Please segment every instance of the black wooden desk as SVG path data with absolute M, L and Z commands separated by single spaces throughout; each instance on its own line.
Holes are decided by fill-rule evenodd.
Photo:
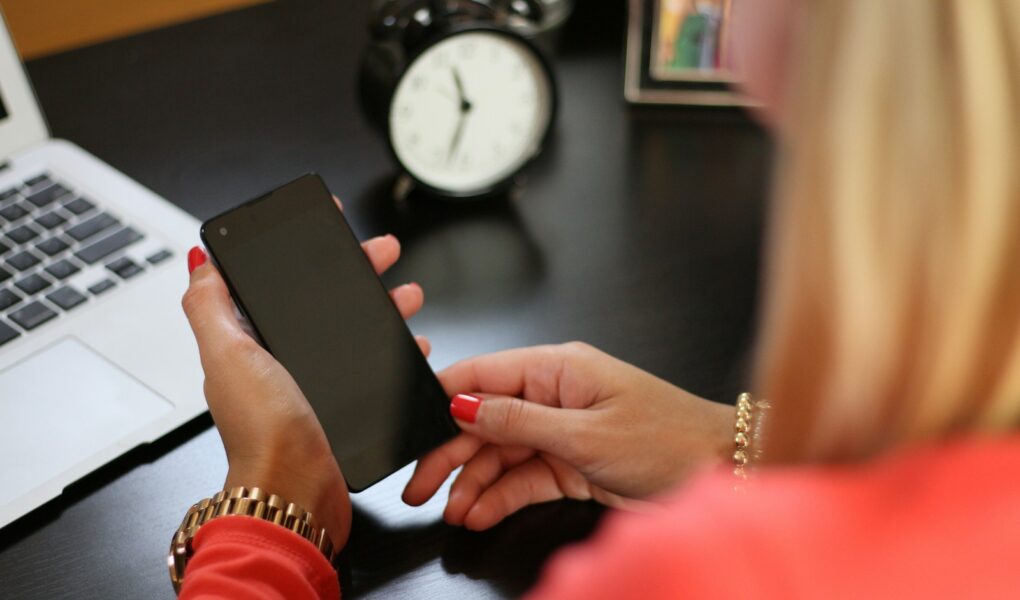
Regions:
M 531 172 L 525 193 L 515 200 L 477 205 L 439 205 L 414 199 L 399 207 L 388 199 L 393 170 L 382 141 L 365 124 L 356 105 L 354 83 L 359 52 L 365 42 L 365 2 L 320 1 L 269 4 L 36 61 L 28 68 L 54 134 L 76 142 L 202 219 L 305 171 L 317 170 L 345 201 L 348 216 L 361 236 L 392 232 L 404 239 L 405 259 L 389 279 L 422 283 L 428 304 L 411 328 L 432 338 L 436 368 L 468 355 L 515 346 L 582 339 L 705 396 L 731 399 L 743 377 L 752 328 L 769 145 L 762 133 L 735 111 L 630 110 L 622 101 L 623 3 L 581 3 L 554 62 L 561 88 L 562 108 L 553 145 Z M 169 537 L 188 505 L 220 487 L 226 467 L 219 438 L 206 415 L 148 447 L 142 447 L 70 489 L 62 497 L 0 532 L 0 597 L 172 598 L 164 562 Z M 344 575 L 345 597 L 474 598 L 517 596 L 533 583 L 544 560 L 561 545 L 588 535 L 601 513 L 592 505 L 562 502 L 527 510 L 482 535 L 448 527 L 440 521 L 443 500 L 412 510 L 399 501 L 406 470 L 356 498 L 356 519 Z

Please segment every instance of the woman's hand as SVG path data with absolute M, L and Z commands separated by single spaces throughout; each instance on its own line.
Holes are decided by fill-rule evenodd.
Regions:
M 326 529 L 338 550 L 345 545 L 350 529 L 351 507 L 345 482 L 320 424 L 303 393 L 285 368 L 242 329 L 224 281 L 199 247 L 189 253 L 190 285 L 183 299 L 183 306 L 196 337 L 206 378 L 204 388 L 210 411 L 222 437 L 229 465 L 225 488 L 237 486 L 258 487 L 299 505 L 312 513 L 316 522 Z M 373 239 L 362 245 L 378 274 L 396 263 L 400 253 L 399 243 L 391 235 Z M 393 289 L 392 296 L 402 315 L 407 318 L 416 313 L 423 305 L 423 293 L 417 285 L 411 284 Z M 418 339 L 424 353 L 428 353 L 428 342 L 423 338 Z
M 592 499 L 611 506 L 620 506 L 671 488 L 696 468 L 724 460 L 732 451 L 733 408 L 696 397 L 656 377 L 581 343 L 506 351 L 463 361 L 440 373 L 440 380 L 453 399 L 451 411 L 465 432 L 421 459 L 404 493 L 404 501 L 417 506 L 430 498 L 456 467 L 464 466 L 452 486 L 444 517 L 447 522 L 476 530 L 487 529 L 527 505 L 565 498 Z

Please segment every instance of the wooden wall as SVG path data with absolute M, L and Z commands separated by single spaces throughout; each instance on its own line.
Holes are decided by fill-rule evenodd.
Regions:
M 0 0 L 8 25 L 23 58 L 29 59 L 135 33 L 169 24 L 190 20 L 245 6 L 261 3 L 268 0 Z

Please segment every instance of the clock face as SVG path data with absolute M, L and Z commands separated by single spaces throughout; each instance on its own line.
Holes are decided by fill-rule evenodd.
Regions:
M 419 55 L 405 72 L 395 91 L 389 117 L 391 143 L 398 159 L 411 175 L 433 188 L 457 195 L 480 194 L 511 176 L 538 152 L 551 118 L 553 90 L 546 71 L 533 50 L 512 36 L 486 31 L 469 31 L 445 38 Z

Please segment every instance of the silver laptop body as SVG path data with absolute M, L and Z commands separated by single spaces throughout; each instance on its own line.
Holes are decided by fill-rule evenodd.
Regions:
M 206 410 L 196 346 L 179 304 L 187 284 L 186 251 L 197 239 L 198 223 L 186 213 L 68 141 L 51 138 L 5 24 L 0 31 L 0 158 L 6 161 L 0 171 L 0 382 L 0 528 L 60 494 L 66 486 L 136 446 L 150 442 Z

